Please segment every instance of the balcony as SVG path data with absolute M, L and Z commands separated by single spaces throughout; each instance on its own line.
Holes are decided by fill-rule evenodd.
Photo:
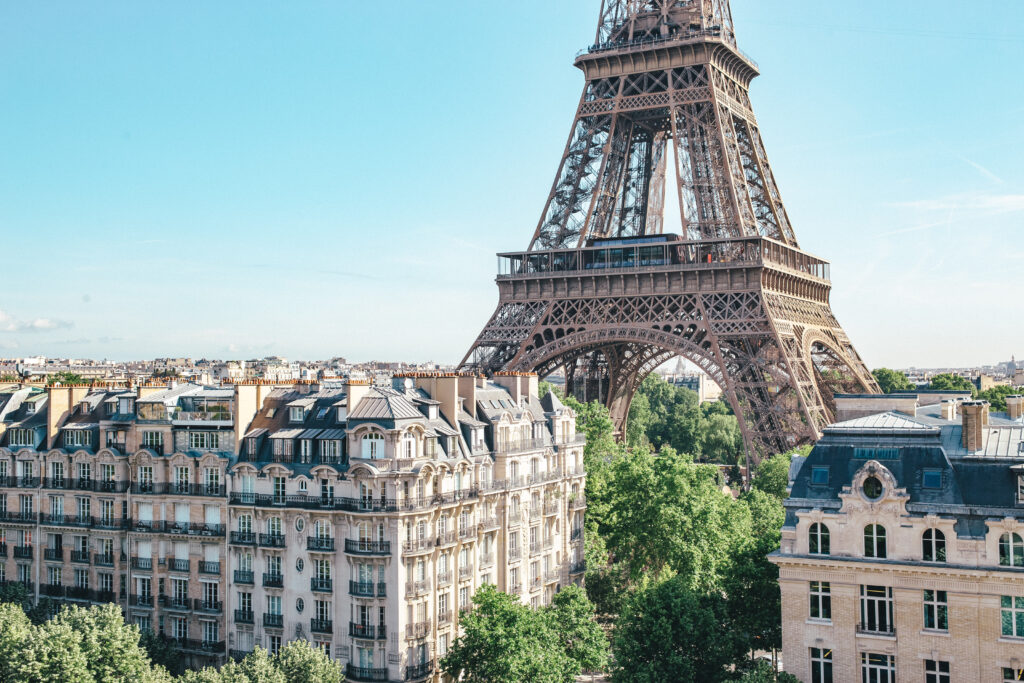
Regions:
M 283 574 L 273 573 L 263 573 L 263 586 L 273 588 L 283 588 Z
M 477 536 L 477 525 L 471 525 L 470 526 L 460 527 L 458 535 L 461 540 L 475 540 Z
M 275 614 L 263 613 L 263 623 L 264 627 L 273 628 L 283 628 L 283 615 L 279 614 Z
M 510 587 L 508 593 L 515 595 L 521 595 L 522 591 L 522 585 L 517 583 L 511 586 Z
M 212 613 L 221 613 L 224 604 L 218 600 L 196 599 L 194 605 L 194 610 Z
M 450 585 L 452 582 L 452 578 L 453 578 L 451 570 L 440 572 L 437 573 L 437 583 L 438 587 Z
M 310 536 L 307 540 L 307 550 L 315 552 L 335 552 L 335 539 L 328 537 L 320 537 Z
M 544 573 L 544 583 L 555 583 L 561 580 L 561 576 L 560 572 L 556 571 L 549 571 Z
M 278 548 L 285 548 L 285 538 L 283 534 L 261 534 L 259 536 L 259 546 L 263 547 Z
M 390 541 L 367 541 L 363 540 L 345 539 L 345 552 L 351 554 L 357 555 L 378 556 L 386 556 L 391 554 Z
M 561 509 L 557 500 L 545 501 L 544 505 L 543 514 L 546 516 L 557 515 Z
M 71 551 L 71 562 L 76 563 L 89 564 L 91 560 L 91 553 L 88 551 Z
M 857 636 L 866 636 L 881 637 L 893 640 L 896 636 L 895 624 L 877 623 L 879 624 L 869 624 L 866 626 L 862 624 L 857 624 L 856 629 Z
M 36 477 L 17 477 L 15 480 L 15 486 L 19 488 L 38 488 L 40 485 L 40 478 Z
M 63 562 L 64 556 L 63 548 L 44 548 L 44 560 L 51 561 Z
M 458 541 L 456 531 L 449 531 L 438 534 L 436 544 L 441 547 L 455 544 Z
M 517 547 L 509 549 L 508 555 L 509 557 L 509 561 L 516 561 L 521 559 L 522 553 L 521 548 Z
M 234 582 L 237 584 L 254 585 L 254 572 L 245 570 L 234 570 Z
M 453 619 L 453 614 L 450 610 L 446 611 L 439 612 L 437 620 L 439 625 L 446 625 L 451 623 Z
M 522 453 L 542 449 L 553 445 L 551 439 L 547 437 L 533 439 L 526 439 L 502 443 L 498 443 L 494 451 L 495 455 L 504 455 Z
M 236 661 L 240 661 L 253 652 L 250 650 L 244 650 L 230 649 L 229 652 L 229 657 Z
M 349 594 L 358 597 L 386 597 L 386 583 L 363 582 L 353 581 L 349 581 Z
M 431 583 L 429 579 L 426 580 L 406 582 L 406 596 L 420 595 L 430 591 Z
M 329 634 L 333 633 L 333 621 L 329 619 L 311 619 L 310 624 L 311 632 Z
M 571 541 L 575 541 L 582 540 L 584 532 L 582 527 L 579 527 L 572 529 L 570 539 Z
M 256 536 L 253 532 L 243 531 L 234 531 L 230 533 L 230 543 L 237 545 L 256 545 Z
M 65 595 L 68 599 L 77 600 L 96 601 L 96 592 L 84 586 L 68 586 L 65 591 Z
M 333 588 L 333 583 L 331 578 L 315 577 L 311 577 L 311 590 L 315 592 L 332 592 Z
M 582 496 L 577 496 L 575 497 L 571 497 L 569 501 L 569 506 L 571 510 L 577 510 L 586 508 L 586 499 Z
M 72 489 L 72 480 L 62 477 L 58 477 L 56 478 L 46 478 L 43 482 L 43 488 L 61 490 Z
M 434 669 L 434 662 L 425 662 L 415 665 L 411 665 L 406 667 L 405 681 L 413 681 L 427 678 L 433 675 Z
M 225 641 L 220 641 L 216 642 L 194 639 L 182 638 L 180 639 L 169 639 L 168 641 L 171 646 L 181 651 L 190 652 L 207 655 L 215 655 L 225 653 Z
M 376 633 L 375 625 L 352 622 L 349 623 L 349 633 L 350 637 L 365 639 L 375 639 Z
M 202 574 L 220 575 L 221 563 L 218 561 L 200 561 L 198 571 Z
M 33 547 L 29 545 L 16 545 L 13 549 L 13 556 L 17 559 L 31 559 L 33 556 Z
M 6 511 L 4 512 L 0 512 L 0 521 L 27 524 L 36 524 L 36 517 L 35 513 L 28 511 L 18 512 L 20 511 Z
M 154 597 L 150 594 L 138 595 L 132 594 L 130 597 L 130 604 L 133 606 L 153 608 L 154 603 Z
M 426 538 L 422 539 L 409 540 L 402 543 L 403 554 L 410 555 L 420 553 L 430 552 L 437 546 L 437 541 L 433 538 Z
M 170 571 L 187 573 L 190 572 L 190 559 L 182 559 L 172 558 L 168 560 L 168 567 Z
M 134 569 L 145 570 L 152 570 L 153 566 L 152 558 L 133 557 L 131 560 L 131 565 Z
M 64 597 L 65 593 L 65 586 L 58 584 L 40 584 L 40 594 L 51 597 Z
M 407 624 L 406 629 L 406 638 L 423 638 L 430 634 L 431 630 L 431 624 L 427 621 L 411 624 Z
M 496 517 L 490 517 L 483 520 L 479 526 L 480 526 L 481 531 L 491 531 L 499 529 L 501 525 L 500 520 Z
M 586 561 L 579 561 L 571 564 L 569 571 L 570 575 L 575 575 L 584 574 L 586 570 Z
M 462 566 L 459 568 L 458 575 L 460 580 L 468 579 L 472 577 L 474 569 L 471 564 L 466 566 Z
M 389 681 L 388 668 L 373 668 L 356 666 L 350 663 L 346 668 L 346 679 L 352 681 L 372 683 L 380 682 L 385 683 Z
M 114 558 L 113 554 L 105 554 L 97 553 L 95 556 L 95 563 L 97 566 L 114 567 Z
M 130 520 L 125 518 L 117 519 L 110 517 L 100 517 L 98 518 L 94 518 L 93 525 L 95 528 L 113 530 L 122 530 L 130 528 Z
M 189 598 L 180 595 L 171 597 L 163 596 L 161 600 L 161 604 L 164 608 L 174 610 L 191 610 L 191 602 Z
M 488 553 L 481 553 L 479 557 L 479 565 L 482 569 L 484 567 L 494 566 L 494 553 Z
M 254 614 L 252 610 L 235 609 L 234 612 L 234 618 L 236 623 L 253 624 L 254 622 Z

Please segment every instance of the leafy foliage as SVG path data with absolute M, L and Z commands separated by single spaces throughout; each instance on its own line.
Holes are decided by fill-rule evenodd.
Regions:
M 964 377 L 948 373 L 944 373 L 933 376 L 928 389 L 935 391 L 970 391 L 973 395 L 975 388 L 971 381 Z
M 498 591 L 492 586 L 483 586 L 473 598 L 475 609 L 462 615 L 461 622 L 462 632 L 440 664 L 443 671 L 454 679 L 472 683 L 517 683 L 522 680 L 543 683 L 569 683 L 581 672 L 580 659 L 592 657 L 585 646 L 571 656 L 555 625 L 563 621 L 574 622 L 571 615 L 579 609 L 564 605 L 559 617 L 557 610 L 533 610 L 514 597 Z M 570 637 L 570 642 L 577 643 L 578 638 Z M 580 645 L 590 641 L 585 636 Z M 569 597 L 569 602 L 574 603 L 577 598 Z
M 1021 394 L 1023 390 L 1019 387 L 1014 387 L 1006 385 L 999 385 L 982 392 L 977 392 L 976 398 L 979 400 L 985 400 L 989 402 L 992 411 L 1007 411 L 1006 397 Z
M 728 679 L 730 665 L 744 656 L 746 645 L 736 634 L 730 619 L 725 598 L 717 593 L 701 593 L 693 590 L 684 577 L 680 576 L 637 592 L 632 597 L 616 625 L 614 644 L 615 664 L 612 673 L 612 683 L 658 683 L 669 681 L 712 683 Z
M 48 376 L 46 383 L 49 386 L 59 383 L 63 385 L 82 384 L 89 383 L 81 375 L 67 371 L 60 371 Z
M 800 683 L 796 677 L 790 674 L 783 672 L 777 674 L 771 664 L 762 660 L 752 669 L 746 672 L 739 680 L 742 683 Z
M 717 402 L 700 405 L 698 395 L 688 389 L 670 384 L 656 374 L 651 374 L 644 381 L 634 397 L 630 410 L 626 431 L 626 443 L 633 449 L 653 447 L 657 451 L 667 444 L 677 451 L 691 455 L 693 459 L 729 464 L 738 462 L 743 452 L 743 443 L 737 420 L 725 402 Z
M 916 385 L 912 384 L 904 373 L 887 368 L 878 368 L 872 372 L 883 393 L 890 394 L 905 391 L 912 391 L 916 389 Z

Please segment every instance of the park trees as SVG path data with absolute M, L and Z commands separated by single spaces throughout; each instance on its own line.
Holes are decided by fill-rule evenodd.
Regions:
M 914 384 L 912 384 L 904 373 L 887 368 L 878 368 L 872 372 L 883 393 L 889 394 L 904 391 L 911 391 L 917 388 Z

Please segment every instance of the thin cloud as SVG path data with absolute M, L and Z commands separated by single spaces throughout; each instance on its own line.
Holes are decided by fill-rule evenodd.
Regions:
M 57 320 L 49 318 L 37 318 L 29 320 L 22 320 L 14 318 L 0 309 L 0 332 L 16 333 L 29 332 L 39 332 L 70 328 L 73 324 L 68 321 Z
M 992 181 L 1000 185 L 1004 185 L 1005 181 L 987 168 L 976 162 L 960 156 L 961 160 L 976 170 L 982 175 Z

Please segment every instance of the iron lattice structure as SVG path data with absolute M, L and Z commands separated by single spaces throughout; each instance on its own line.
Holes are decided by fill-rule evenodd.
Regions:
M 769 164 L 747 91 L 759 68 L 736 45 L 728 0 L 604 0 L 595 45 L 575 59 L 587 80 L 554 184 L 527 252 L 499 255 L 499 306 L 463 362 L 463 367 L 489 373 L 500 370 L 533 370 L 544 376 L 562 367 L 568 388 L 581 399 L 605 401 L 621 431 L 634 393 L 645 377 L 666 360 L 680 354 L 706 371 L 720 386 L 736 414 L 749 451 L 763 455 L 815 440 L 834 417 L 834 392 L 878 392 L 876 383 L 830 310 L 829 264 L 800 250 Z M 672 185 L 682 218 L 681 235 L 663 235 L 666 188 Z

